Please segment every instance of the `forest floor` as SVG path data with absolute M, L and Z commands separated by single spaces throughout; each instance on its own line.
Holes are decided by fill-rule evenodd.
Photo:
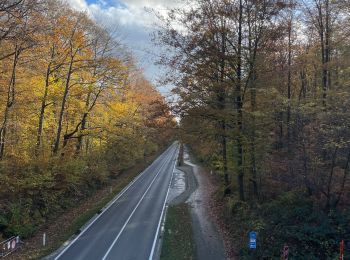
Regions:
M 122 172 L 115 178 L 110 180 L 109 184 L 97 190 L 89 197 L 85 199 L 79 204 L 63 212 L 57 216 L 53 216 L 41 227 L 38 230 L 34 236 L 25 240 L 21 248 L 5 258 L 10 260 L 25 259 L 39 259 L 59 248 L 67 240 L 74 235 L 78 234 L 83 226 L 94 216 L 99 213 L 104 206 L 110 201 L 141 172 L 157 158 L 161 152 L 148 157 L 134 166 Z M 46 233 L 46 247 L 43 246 L 43 234 Z

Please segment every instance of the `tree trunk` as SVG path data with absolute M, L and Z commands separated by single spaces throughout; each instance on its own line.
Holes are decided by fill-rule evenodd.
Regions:
M 10 111 L 14 104 L 15 100 L 15 92 L 16 74 L 16 70 L 18 62 L 18 59 L 21 51 L 17 45 L 16 43 L 15 49 L 15 53 L 14 57 L 13 64 L 10 81 L 8 85 L 7 94 L 7 98 L 6 105 L 4 113 L 4 117 L 3 122 L 0 128 L 0 160 L 2 160 L 4 156 L 5 151 L 6 137 L 8 121 L 8 119 Z
M 229 186 L 230 186 L 230 182 L 228 173 L 227 158 L 227 142 L 225 134 L 226 132 L 226 125 L 225 121 L 222 121 L 221 123 L 221 127 L 224 134 L 222 136 L 222 150 L 223 168 L 224 175 L 225 189 L 225 194 L 227 194 L 231 193 Z
M 288 100 L 287 111 L 287 146 L 288 152 L 290 152 L 291 132 L 291 124 L 290 119 L 291 121 L 291 71 L 292 51 L 292 38 L 291 40 L 292 34 L 292 18 L 291 16 L 288 22 L 288 70 L 287 89 L 287 96 Z
M 325 0 L 325 19 L 324 16 L 322 3 L 317 4 L 318 14 L 318 23 L 321 48 L 322 70 L 322 103 L 325 108 L 326 106 L 327 92 L 330 86 L 330 74 L 329 70 L 330 54 L 330 26 L 329 21 L 330 17 L 329 4 L 329 0 Z
M 76 150 L 76 154 L 79 154 L 82 148 L 83 136 L 84 135 L 79 135 L 77 139 Z M 85 130 L 86 128 L 86 117 L 84 117 L 81 125 L 81 131 Z
M 40 112 L 39 119 L 37 134 L 37 139 L 35 151 L 35 155 L 38 156 L 39 154 L 41 143 L 43 127 L 45 110 L 47 106 L 46 101 L 48 93 L 48 90 L 51 71 L 51 67 L 53 55 L 53 51 L 55 50 L 52 50 L 51 56 L 51 60 L 48 65 L 47 68 L 45 79 L 44 95 L 42 99 Z
M 238 36 L 237 57 L 237 68 L 236 75 L 237 73 L 236 95 L 237 95 L 236 100 L 237 122 L 237 163 L 238 178 L 239 196 L 240 200 L 245 201 L 244 186 L 244 181 L 243 158 L 243 144 L 242 140 L 243 128 L 243 114 L 242 107 L 243 107 L 241 91 L 242 79 L 242 34 L 243 12 L 243 7 L 242 0 L 239 0 L 239 13 Z
M 253 186 L 253 194 L 256 199 L 258 196 L 257 174 L 256 157 L 256 139 L 256 121 L 255 114 L 254 114 L 256 110 L 256 86 L 255 81 L 256 79 L 255 72 L 253 72 L 252 79 L 250 84 L 251 96 L 252 116 L 251 137 L 251 144 L 250 142 L 251 148 L 251 173 L 252 179 L 251 179 Z
M 300 103 L 302 97 L 303 98 L 305 99 L 306 97 L 307 86 L 307 82 L 306 73 L 304 68 L 302 68 L 300 72 L 300 79 L 301 85 L 299 94 L 299 98 L 298 99 Z
M 79 135 L 77 139 L 76 150 L 76 154 L 79 154 L 81 150 L 82 146 L 83 139 L 83 135 Z M 80 131 L 84 131 L 86 129 L 86 125 L 87 121 L 88 112 L 85 112 L 83 115 L 80 128 Z M 89 109 L 91 92 L 89 92 L 87 96 L 85 106 L 85 110 L 88 111 Z
M 325 35 L 325 54 L 326 68 L 325 66 L 327 73 L 327 89 L 328 91 L 331 87 L 331 75 L 330 68 L 329 68 L 331 56 L 330 41 L 330 17 L 329 0 L 326 0 L 326 15 Z
M 251 122 L 250 151 L 250 157 L 251 177 L 250 181 L 252 182 L 253 188 L 253 196 L 258 199 L 258 187 L 257 178 L 256 155 L 256 131 L 255 133 L 256 127 L 256 120 L 255 116 L 256 108 L 256 74 L 255 65 L 256 53 L 258 45 L 259 35 L 255 35 L 255 42 L 253 42 L 252 23 L 251 10 L 249 6 L 247 9 L 248 19 L 247 17 L 248 29 L 248 38 L 249 60 L 249 72 L 251 76 L 248 80 L 249 87 L 251 96 L 251 107 L 252 111 Z
M 56 138 L 54 143 L 53 154 L 57 154 L 59 147 L 61 137 L 63 118 L 65 109 L 65 105 L 68 97 L 70 81 L 72 73 L 73 63 L 74 58 L 72 55 L 70 62 L 68 71 L 67 76 L 64 93 L 62 98 L 61 107 L 60 111 L 58 124 Z
M 225 194 L 231 194 L 229 175 L 228 176 L 227 155 L 227 148 L 226 125 L 226 117 L 225 113 L 226 105 L 226 97 L 225 74 L 225 63 L 226 47 L 226 43 L 225 22 L 222 18 L 221 23 L 222 30 L 221 35 L 221 44 L 219 53 L 219 57 L 221 57 L 220 62 L 220 78 L 219 101 L 219 107 L 222 112 L 223 116 L 220 123 L 221 131 L 222 158 L 223 162 L 223 167 L 225 187 Z

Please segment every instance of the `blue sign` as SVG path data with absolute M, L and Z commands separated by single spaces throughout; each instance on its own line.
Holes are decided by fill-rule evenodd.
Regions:
M 249 248 L 252 249 L 256 249 L 256 239 L 257 235 L 255 231 L 251 231 L 250 233 L 249 231 Z

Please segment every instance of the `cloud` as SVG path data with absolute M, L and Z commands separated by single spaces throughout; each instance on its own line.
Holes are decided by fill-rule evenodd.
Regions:
M 89 9 L 87 2 L 84 0 L 66 0 L 67 3 L 73 8 L 79 11 L 88 11 Z
M 146 9 L 152 9 L 164 15 L 168 9 L 180 5 L 181 0 L 95 0 L 66 0 L 70 5 L 73 8 L 79 11 L 85 11 L 94 20 L 107 28 L 116 29 L 118 36 L 122 39 L 122 43 L 132 50 L 138 61 L 140 67 L 143 68 L 147 78 L 155 84 L 156 84 L 157 80 L 163 73 L 162 69 L 155 65 L 154 62 L 159 51 L 153 45 L 150 38 L 150 34 L 155 30 L 154 25 L 158 19 L 150 12 Z M 165 95 L 170 89 L 163 88 L 159 90 Z
M 132 26 L 151 27 L 155 21 L 155 18 L 151 14 L 140 8 L 130 7 L 125 8 L 123 7 L 118 7 L 112 6 L 104 7 L 98 4 L 90 4 L 89 7 L 89 11 L 96 20 L 101 21 L 105 24 L 118 24 L 124 26 Z
M 87 12 L 91 17 L 97 20 L 114 24 L 127 25 L 133 25 L 147 27 L 152 27 L 156 21 L 156 17 L 148 10 L 153 9 L 162 14 L 166 13 L 168 9 L 181 5 L 184 1 L 179 0 L 111 0 L 66 0 L 75 10 Z
M 178 1 L 174 0 L 123 0 L 123 3 L 130 7 L 135 7 L 140 8 L 149 7 L 157 9 L 165 9 L 177 6 L 181 4 L 183 2 L 179 0 Z

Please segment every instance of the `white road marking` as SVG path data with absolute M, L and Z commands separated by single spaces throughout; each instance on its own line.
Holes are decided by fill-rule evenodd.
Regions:
M 122 233 L 132 217 L 144 198 L 151 187 L 155 181 L 157 177 L 166 164 L 172 159 L 172 156 L 170 156 L 170 160 L 168 160 L 164 163 L 155 176 L 150 184 L 147 189 L 142 196 L 132 212 L 131 213 L 121 229 L 117 236 L 114 240 L 109 248 L 102 259 L 103 260 L 105 260 L 115 244 L 118 240 Z
M 140 174 L 122 190 L 112 202 L 104 209 L 102 213 L 101 213 L 82 231 L 81 231 L 79 235 L 73 239 L 71 243 L 58 254 L 54 259 L 55 260 L 59 259 L 74 243 L 75 242 L 91 227 L 103 214 L 131 187 L 140 177 L 144 175 L 145 172 L 155 163 L 160 160 L 161 157 L 168 152 L 168 150 L 173 146 L 171 146 L 150 165 Z M 161 169 L 163 166 L 162 164 L 162 166 Z
M 153 260 L 154 255 L 155 251 L 156 243 L 157 245 L 158 236 L 160 228 L 163 218 L 168 197 L 172 181 L 175 168 L 177 161 L 177 159 L 176 159 L 174 165 L 172 172 L 170 181 L 169 183 L 167 193 L 164 202 L 161 214 L 157 228 L 154 239 L 151 251 L 149 258 L 149 260 Z M 177 158 L 178 152 L 178 150 L 175 155 L 177 157 L 174 157 Z

